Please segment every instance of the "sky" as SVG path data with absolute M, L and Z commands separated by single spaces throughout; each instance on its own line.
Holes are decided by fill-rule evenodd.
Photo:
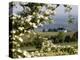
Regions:
M 55 21 L 54 25 L 52 22 L 52 24 L 44 25 L 42 28 L 43 29 L 47 29 L 52 28 L 50 29 L 57 28 L 61 25 L 62 26 L 66 29 L 70 29 L 72 31 L 77 31 L 78 29 L 78 9 L 77 5 L 73 5 L 72 8 L 71 12 L 69 13 L 75 18 L 74 23 L 74 24 L 69 25 L 67 21 L 68 17 L 68 15 L 69 14 L 65 13 L 65 9 L 63 5 L 61 5 L 54 11 L 56 11 L 56 15 L 51 17 L 54 19 L 52 20 L 56 20 Z M 41 29 L 41 28 L 40 28 L 40 29 Z
M 53 23 L 51 24 L 47 24 L 42 27 L 39 27 L 38 30 L 47 29 L 51 28 L 51 29 L 55 28 L 59 28 L 60 25 L 64 27 L 66 30 L 68 28 L 72 31 L 77 31 L 78 29 L 78 6 L 76 5 L 72 5 L 72 9 L 70 13 L 75 19 L 75 20 L 74 24 L 68 26 L 67 21 L 68 15 L 69 14 L 65 13 L 65 9 L 63 5 L 61 5 L 54 11 L 56 11 L 56 15 L 51 17 L 53 18 L 51 19 L 55 20 L 55 21 L 54 25 Z M 23 7 L 20 6 L 19 3 L 16 3 L 15 7 L 14 5 L 12 9 L 11 7 L 10 9 L 10 13 L 13 8 L 13 13 L 15 15 L 21 13 L 23 11 Z M 67 26 L 69 27 L 66 27 Z

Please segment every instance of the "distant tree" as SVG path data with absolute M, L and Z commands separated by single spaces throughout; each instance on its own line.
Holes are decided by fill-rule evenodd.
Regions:
M 75 32 L 72 37 L 71 40 L 72 41 L 76 41 L 77 43 L 78 39 L 78 34 L 79 33 Z
M 57 32 L 57 29 L 54 28 L 53 31 L 56 32 Z
M 48 32 L 52 32 L 52 28 L 51 30 L 49 27 Z
M 59 32 L 59 33 L 56 38 L 58 38 L 56 39 L 60 41 L 58 42 L 64 42 L 65 38 L 65 33 L 63 32 Z
M 45 32 L 45 29 L 43 29 L 43 32 Z
M 65 38 L 65 42 L 70 42 L 71 40 L 71 38 L 68 34 Z

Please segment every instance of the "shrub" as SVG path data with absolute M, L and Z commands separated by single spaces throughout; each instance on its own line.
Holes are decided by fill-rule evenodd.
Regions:
M 71 40 L 71 38 L 68 34 L 65 38 L 65 42 L 70 42 Z
M 56 38 L 57 41 L 60 42 L 64 42 L 65 37 L 65 33 L 63 32 L 59 32 L 59 33 Z
M 72 41 L 76 41 L 77 43 L 78 39 L 78 34 L 79 33 L 75 32 L 72 37 L 71 40 Z

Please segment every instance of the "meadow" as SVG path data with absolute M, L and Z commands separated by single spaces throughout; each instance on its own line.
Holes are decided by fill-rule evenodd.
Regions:
M 37 34 L 38 36 L 36 36 L 37 37 L 35 41 L 35 37 L 34 36 L 32 36 L 32 40 L 31 41 L 29 40 L 26 41 L 25 44 L 23 44 L 23 46 L 21 48 L 23 50 L 27 51 L 27 53 L 30 57 L 41 57 L 41 56 L 59 56 L 59 55 L 73 55 L 73 54 L 78 54 L 78 42 L 77 42 L 77 37 L 76 37 L 76 41 L 74 40 L 73 41 L 68 41 L 68 42 L 65 41 L 64 42 L 57 42 L 55 43 L 55 42 L 53 42 L 53 40 L 50 37 L 53 36 L 54 38 L 55 36 L 59 36 L 59 33 L 64 33 L 63 36 L 61 38 L 58 38 L 58 40 L 61 39 L 64 36 L 65 37 L 69 35 L 71 38 L 69 38 L 69 40 L 71 39 L 72 40 L 73 39 L 73 36 L 75 37 L 74 35 L 76 32 L 67 32 L 67 33 L 64 33 L 64 32 L 37 32 Z M 39 38 L 40 35 L 42 38 Z M 44 41 L 42 41 L 43 40 L 42 38 L 44 38 Z M 49 39 L 47 40 L 47 39 Z M 26 43 L 26 42 L 28 42 Z M 57 38 L 57 37 L 56 37 Z M 74 38 L 75 39 L 75 38 Z M 42 40 L 41 39 L 42 39 Z M 50 39 L 51 39 L 51 40 Z M 30 42 L 29 41 L 30 41 Z M 44 43 L 44 44 L 43 43 Z

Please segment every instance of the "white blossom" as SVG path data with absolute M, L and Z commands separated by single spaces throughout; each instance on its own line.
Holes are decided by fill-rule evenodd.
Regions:
M 13 37 L 17 38 L 19 36 L 16 35 Z
M 40 7 L 42 6 L 37 6 L 38 9 L 42 8 Z
M 26 32 L 31 33 L 31 31 L 29 30 Z
M 69 45 L 66 47 L 70 48 L 72 46 Z
M 62 46 L 60 45 L 56 46 L 59 48 Z
M 48 7 L 52 7 L 54 5 L 52 4 L 48 4 Z
M 45 13 L 47 15 L 51 14 L 50 13 L 50 11 L 46 10 Z
M 12 25 L 15 24 L 14 20 L 13 22 L 12 20 Z
M 23 52 L 23 55 L 27 56 L 29 54 L 25 49 Z
M 37 28 L 37 25 L 34 23 L 32 23 L 33 27 L 36 28 Z
M 16 32 L 16 30 L 12 30 L 11 33 L 15 34 Z
M 34 35 L 36 35 L 36 32 L 33 32 Z
M 31 25 L 34 23 L 30 22 L 28 23 Z
M 25 24 L 24 23 L 24 21 L 21 21 L 21 25 Z M 22 28 L 24 29 L 23 26 Z
M 67 31 L 68 30 L 63 31 L 66 33 Z
M 37 21 L 38 25 L 40 22 L 39 18 Z
M 14 41 L 11 43 L 16 44 L 18 43 Z
M 41 26 L 42 28 L 43 24 L 39 23 L 40 24 L 37 26 Z
M 32 58 L 31 57 L 30 53 L 29 55 L 27 55 L 28 58 Z
M 73 45 L 71 48 L 74 49 Z
M 53 13 L 53 11 L 49 9 L 48 11 L 51 13 Z
M 67 5 L 67 8 L 71 8 L 72 6 L 71 5 Z
M 32 15 L 28 15 L 27 18 L 32 18 L 33 16 Z
M 44 17 L 45 20 L 48 20 L 48 17 Z
M 24 32 L 27 32 L 25 29 Z
M 25 7 L 26 10 L 29 10 L 27 12 L 31 11 L 30 7 Z
M 21 16 L 19 15 L 16 16 L 19 18 L 21 18 Z
M 66 46 L 62 46 L 62 48 L 66 48 Z
M 23 42 L 23 39 L 20 37 L 15 35 L 15 39 L 16 38 L 21 42 Z
M 18 37 L 19 41 L 23 42 L 23 40 L 20 36 L 19 39 Z
M 47 48 L 48 51 L 51 51 L 51 48 Z
M 48 10 L 49 14 L 51 14 L 55 15 L 56 13 L 56 11 L 50 10 L 51 9 Z
M 25 21 L 30 23 L 30 21 L 31 21 L 33 16 L 32 15 L 28 15 Z
M 19 36 L 23 36 L 25 34 L 21 33 L 20 34 Z
M 56 13 L 56 11 L 53 11 L 53 15 L 57 14 Z
M 57 48 L 57 46 L 55 45 L 52 46 Z
M 34 52 L 31 52 L 31 56 L 35 56 Z
M 13 35 L 12 39 L 15 40 L 16 39 Z
M 55 5 L 51 6 L 55 9 L 57 6 L 58 5 Z
M 20 44 L 16 44 L 16 46 L 20 47 Z
M 23 54 L 25 57 L 31 57 L 31 55 L 25 50 L 24 49 Z
M 43 18 L 45 17 L 41 14 L 37 14 L 38 18 Z
M 32 18 L 30 17 L 29 19 L 29 16 L 26 20 L 26 22 L 30 22 Z
M 27 38 L 30 38 L 30 35 L 28 33 Z
M 20 55 L 16 55 L 19 57 L 17 58 L 22 58 L 22 56 Z
M 20 4 L 24 5 L 28 4 L 28 2 L 20 2 Z
M 18 17 L 15 16 L 13 16 L 12 19 L 14 20 Z
M 21 17 L 22 22 L 24 19 L 24 17 Z
M 22 51 L 19 47 L 17 50 L 19 53 L 22 53 Z
M 41 56 L 40 55 L 39 51 L 35 51 L 35 55 L 37 56 Z
M 33 16 L 34 15 L 37 13 L 33 12 Z
M 25 27 L 18 27 L 18 29 L 22 31 L 24 28 Z
M 16 50 L 17 49 L 12 49 L 12 52 L 15 52 Z

